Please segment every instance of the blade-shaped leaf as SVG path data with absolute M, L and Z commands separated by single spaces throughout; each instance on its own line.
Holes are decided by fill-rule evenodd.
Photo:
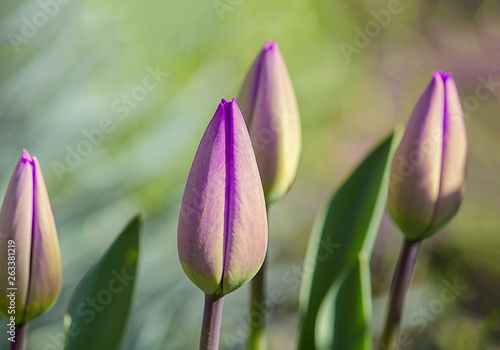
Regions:
M 321 350 L 339 349 L 368 350 L 372 349 L 372 342 L 369 330 L 369 322 L 372 313 L 371 292 L 371 286 L 369 260 L 367 256 L 364 252 L 360 252 L 358 258 L 343 281 L 339 284 L 332 285 L 321 306 L 318 315 L 317 321 L 316 338 L 317 348 Z
M 140 233 L 142 225 L 142 219 L 136 215 L 128 224 L 105 253 L 86 274 L 75 290 L 70 300 L 67 312 L 65 316 L 66 350 L 114 350 L 119 348 L 128 319 L 135 282 L 139 249 Z
M 367 156 L 334 194 L 327 207 L 319 214 L 312 231 L 305 260 L 308 264 L 308 269 L 304 269 L 299 303 L 300 320 L 297 349 L 302 350 L 310 350 L 315 349 L 316 318 L 321 304 L 326 295 L 334 283 L 340 284 L 356 262 L 359 252 L 364 251 L 369 258 L 386 204 L 389 180 L 389 169 L 393 154 L 402 134 L 398 132 L 390 135 Z M 311 270 L 311 262 L 315 262 Z

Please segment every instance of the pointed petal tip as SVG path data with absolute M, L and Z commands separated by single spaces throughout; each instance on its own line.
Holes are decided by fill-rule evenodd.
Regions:
M 448 79 L 452 77 L 451 73 L 447 73 L 443 71 L 435 71 L 433 75 L 435 77 L 433 78 L 438 78 L 438 77 L 444 82 Z
M 263 62 L 267 60 L 269 60 L 274 64 L 282 64 L 278 62 L 283 60 L 277 41 L 273 41 L 273 42 L 266 43 L 266 44 L 262 51 L 261 50 L 260 58 L 261 62 Z
M 232 110 L 239 109 L 239 107 L 237 103 L 236 98 L 233 98 L 230 103 L 231 108 Z
M 228 102 L 224 99 L 222 99 L 218 106 L 216 111 L 212 119 L 217 118 L 221 119 L 219 118 L 225 119 L 226 111 L 226 106 Z
M 265 43 L 263 49 L 264 52 L 271 51 L 278 48 L 278 45 L 277 40 L 272 41 L 268 39 Z
M 221 107 L 227 112 L 228 112 L 234 108 L 234 106 L 237 106 L 236 99 L 237 98 L 233 98 L 228 100 L 224 99 L 223 98 L 220 104 L 220 108 Z
M 25 162 L 24 163 L 28 162 L 32 162 L 32 158 L 29 153 L 26 149 L 23 149 L 22 155 L 21 157 L 21 161 Z
M 226 105 L 233 103 L 235 100 L 235 98 L 231 98 L 233 99 L 227 99 L 229 100 L 223 99 L 221 100 L 221 104 Z
M 229 116 L 232 115 L 232 111 L 236 108 L 240 109 L 239 108 L 238 105 L 236 101 L 236 98 L 233 98 L 229 100 L 229 101 L 225 99 L 222 99 L 221 104 L 220 102 L 219 108 L 222 108 Z

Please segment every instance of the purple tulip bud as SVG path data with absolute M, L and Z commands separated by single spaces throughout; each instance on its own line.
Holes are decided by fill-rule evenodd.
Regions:
M 298 106 L 292 84 L 284 61 L 276 42 L 270 43 L 268 40 L 247 74 L 237 99 L 250 134 L 258 165 L 267 201 L 273 202 L 283 197 L 291 186 L 295 178 L 299 162 L 301 146 L 301 133 Z
M 409 240 L 416 240 L 427 237 L 435 233 L 455 215 L 461 203 L 465 186 L 466 160 L 467 144 L 465 126 L 457 90 L 451 75 L 441 72 L 435 72 L 430 83 L 419 100 L 413 111 L 400 145 L 395 154 L 391 171 L 390 188 L 388 198 L 388 209 L 394 221 Z
M 53 305 L 59 295 L 62 277 L 61 259 L 57 234 L 54 220 L 45 184 L 37 157 L 31 157 L 25 149 L 10 180 L 0 213 L 0 253 L 4 258 L 0 259 L 0 311 L 7 317 L 15 316 L 16 325 L 22 325 L 41 315 Z M 13 292 L 15 296 L 15 314 L 11 309 Z
M 260 178 L 248 131 L 238 106 L 233 98 L 232 102 L 222 101 L 204 134 L 197 151 L 189 174 L 181 206 L 178 230 L 178 251 L 181 264 L 188 277 L 206 294 L 225 295 L 245 284 L 257 273 L 265 258 L 267 246 L 267 222 L 265 202 Z

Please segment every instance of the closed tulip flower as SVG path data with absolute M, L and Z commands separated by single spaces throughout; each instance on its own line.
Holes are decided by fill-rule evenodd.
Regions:
M 60 291 L 62 274 L 59 244 L 54 220 L 49 199 L 39 163 L 36 157 L 31 157 L 25 149 L 16 167 L 9 183 L 0 214 L 0 251 L 4 258 L 0 259 L 0 312 L 9 319 L 14 315 L 16 325 L 23 325 L 44 313 L 57 299 Z M 13 299 L 7 296 L 15 292 L 15 308 L 11 308 Z
M 267 222 L 264 196 L 258 170 L 249 135 L 239 108 L 234 99 L 232 102 L 222 101 L 205 131 L 195 156 L 188 178 L 181 206 L 178 230 L 178 252 L 182 267 L 192 282 L 208 295 L 225 295 L 235 290 L 250 280 L 258 271 L 264 260 L 267 247 Z
M 284 61 L 276 42 L 271 43 L 267 41 L 251 67 L 244 81 L 237 99 L 250 134 L 261 176 L 266 199 L 269 202 L 273 202 L 283 197 L 291 186 L 295 178 L 299 162 L 301 147 L 301 133 L 298 106 L 291 80 Z
M 396 152 L 392 166 L 388 202 L 388 209 L 394 221 L 409 240 L 419 240 L 434 234 L 454 216 L 460 206 L 465 187 L 466 157 L 467 144 L 465 126 L 457 90 L 451 75 L 441 72 L 435 72 L 431 81 L 415 106 L 400 145 Z

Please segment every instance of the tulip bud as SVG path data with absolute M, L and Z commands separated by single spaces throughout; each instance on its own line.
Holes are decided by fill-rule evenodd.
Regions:
M 211 295 L 225 295 L 235 290 L 250 280 L 257 273 L 265 258 L 267 246 L 267 222 L 265 202 L 257 165 L 246 126 L 238 106 L 233 98 L 232 102 L 222 101 L 204 133 L 193 162 L 188 178 L 181 206 L 178 230 L 178 251 L 181 264 L 188 277 L 205 293 Z
M 59 246 L 55 224 L 45 184 L 37 157 L 31 157 L 25 149 L 10 180 L 0 213 L 0 253 L 5 258 L 0 259 L 0 312 L 8 318 L 14 315 L 16 325 L 22 325 L 41 315 L 49 309 L 57 299 L 61 288 L 62 271 Z
M 441 72 L 435 72 L 431 81 L 415 106 L 400 144 L 395 154 L 392 165 L 388 201 L 388 210 L 394 221 L 409 240 L 420 240 L 435 233 L 455 215 L 460 205 L 465 188 L 466 156 L 467 144 L 465 126 L 457 90 L 451 75 Z
M 287 193 L 295 178 L 299 162 L 301 146 L 301 133 L 298 106 L 292 84 L 284 61 L 276 42 L 271 44 L 268 40 L 247 74 L 237 99 L 250 134 L 258 165 L 266 199 L 270 203 L 280 199 Z

